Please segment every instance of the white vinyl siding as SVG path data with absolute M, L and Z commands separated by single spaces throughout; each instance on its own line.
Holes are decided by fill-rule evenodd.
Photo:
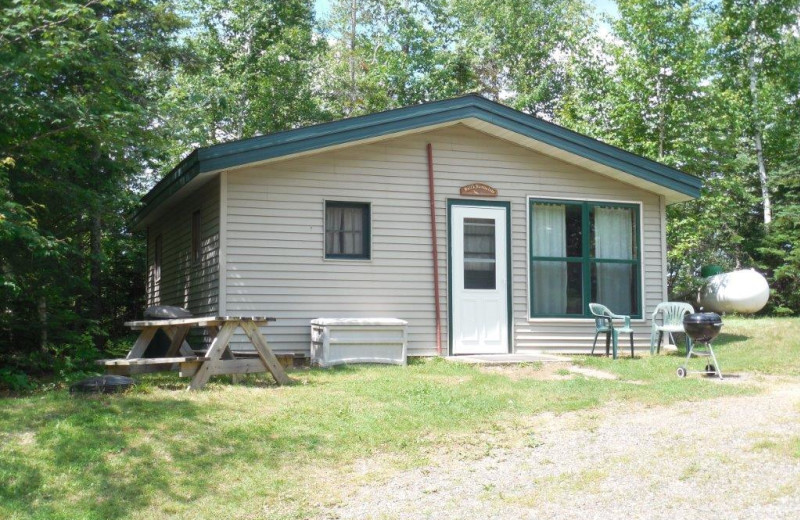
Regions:
M 201 316 L 217 314 L 218 308 L 218 286 L 219 278 L 218 261 L 219 239 L 219 181 L 214 179 L 171 208 L 148 228 L 148 256 L 147 305 L 173 305 L 189 309 L 193 314 Z M 199 258 L 196 262 L 192 257 L 192 230 L 195 219 L 194 214 L 200 211 Z M 154 278 L 155 242 L 157 235 L 162 238 L 161 278 L 158 284 Z
M 561 161 L 461 125 L 277 162 L 231 170 L 227 174 L 226 226 L 225 313 L 274 316 L 279 320 L 263 331 L 277 352 L 309 352 L 311 319 L 322 317 L 392 317 L 408 321 L 408 355 L 435 354 L 435 324 L 427 174 L 426 143 L 433 145 L 442 309 L 443 347 L 447 347 L 447 199 L 460 199 L 459 187 L 481 181 L 499 190 L 495 200 L 511 202 L 512 295 L 515 350 L 538 349 L 588 352 L 595 328 L 591 320 L 528 320 L 528 280 L 527 197 L 640 202 L 642 207 L 643 312 L 648 317 L 657 303 L 666 299 L 664 283 L 665 262 L 663 197 Z M 359 262 L 324 259 L 324 200 L 370 202 L 372 260 Z M 635 323 L 637 345 L 649 345 L 649 326 L 642 320 Z

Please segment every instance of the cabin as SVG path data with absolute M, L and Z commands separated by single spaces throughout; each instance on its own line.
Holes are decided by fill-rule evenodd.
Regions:
M 618 314 L 631 315 L 637 347 L 649 348 L 650 314 L 658 303 L 666 300 L 666 206 L 699 197 L 702 182 L 698 178 L 476 95 L 458 97 L 196 149 L 146 194 L 133 220 L 134 227 L 147 233 L 147 304 L 188 307 L 195 315 L 276 317 L 277 321 L 263 331 L 276 354 L 308 355 L 310 347 L 310 321 L 317 318 L 392 318 L 406 320 L 408 356 L 544 352 L 590 353 L 595 328 L 588 303 L 600 302 Z M 232 343 L 245 349 L 246 337 Z

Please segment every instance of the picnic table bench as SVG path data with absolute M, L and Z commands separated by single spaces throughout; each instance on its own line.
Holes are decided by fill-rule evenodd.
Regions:
M 192 377 L 189 390 L 197 390 L 203 387 L 212 375 L 259 373 L 269 371 L 280 386 L 291 382 L 258 328 L 276 320 L 269 317 L 245 317 L 221 316 L 217 317 L 207 317 L 136 321 L 126 322 L 126 326 L 141 332 L 125 358 L 98 360 L 96 364 L 103 365 L 108 374 L 125 375 L 178 370 L 181 377 Z M 230 340 L 240 327 L 252 344 L 257 354 L 256 358 L 237 357 L 229 347 Z M 212 339 L 210 346 L 202 355 L 197 356 L 186 340 L 191 328 L 204 328 Z M 164 357 L 148 358 L 142 357 L 158 330 L 162 330 L 171 341 Z

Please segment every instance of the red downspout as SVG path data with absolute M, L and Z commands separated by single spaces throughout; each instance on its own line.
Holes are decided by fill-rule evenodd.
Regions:
M 439 275 L 438 252 L 436 225 L 435 198 L 434 191 L 434 173 L 433 166 L 432 145 L 428 142 L 427 147 L 428 175 L 429 189 L 431 232 L 433 266 L 434 288 L 435 310 L 436 343 L 437 355 L 441 356 L 442 352 L 442 338 L 440 314 L 440 298 Z

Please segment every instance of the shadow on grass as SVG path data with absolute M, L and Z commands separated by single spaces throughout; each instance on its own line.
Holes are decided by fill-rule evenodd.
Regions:
M 712 341 L 712 345 L 715 349 L 738 343 L 746 342 L 752 337 L 738 334 L 729 334 L 722 332 Z M 664 351 L 662 348 L 662 354 L 666 354 L 667 356 L 678 357 L 686 357 L 687 353 L 686 347 L 683 341 L 678 341 L 678 350 Z
M 114 396 L 72 398 L 63 392 L 45 397 L 39 406 L 6 407 L 0 414 L 0 504 L 0 517 L 7 510 L 22 518 L 122 518 L 149 507 L 159 508 L 160 499 L 172 503 L 173 514 L 189 513 L 194 499 L 216 492 L 225 483 L 212 479 L 226 467 L 245 469 L 257 456 L 259 466 L 280 467 L 282 454 L 300 445 L 312 449 L 320 440 L 308 435 L 278 435 L 268 420 L 252 428 L 241 428 L 232 416 L 230 422 L 222 421 L 209 406 L 178 397 L 158 399 L 130 394 Z
M 365 366 L 341 365 L 336 365 L 328 368 L 314 367 L 294 367 L 284 369 L 290 380 L 289 386 L 300 384 L 324 385 L 334 381 L 325 381 L 323 376 L 350 375 L 365 371 Z M 151 388 L 170 391 L 182 391 L 187 389 L 191 381 L 190 377 L 180 377 L 176 372 L 163 372 L 136 376 L 138 389 L 146 391 Z M 261 373 L 247 374 L 240 375 L 236 383 L 231 375 L 212 376 L 207 384 L 213 387 L 240 387 L 263 388 L 274 388 L 279 386 L 272 375 L 266 371 Z M 369 367 L 391 369 L 392 365 L 366 365 Z
M 725 345 L 747 341 L 752 337 L 738 334 L 732 334 L 721 332 L 717 338 L 713 341 L 712 345 L 716 346 L 719 345 Z
M 169 391 L 184 391 L 188 389 L 191 381 L 191 377 L 180 377 L 176 372 L 163 372 L 136 376 L 132 376 L 137 380 L 137 385 L 141 391 L 148 391 L 148 389 L 157 389 Z M 240 375 L 238 381 L 234 382 L 232 376 L 228 375 L 218 375 L 212 376 L 207 384 L 213 386 L 239 386 L 263 388 L 278 386 L 272 375 L 268 373 L 257 373 L 253 374 Z M 287 371 L 291 379 L 292 371 Z

